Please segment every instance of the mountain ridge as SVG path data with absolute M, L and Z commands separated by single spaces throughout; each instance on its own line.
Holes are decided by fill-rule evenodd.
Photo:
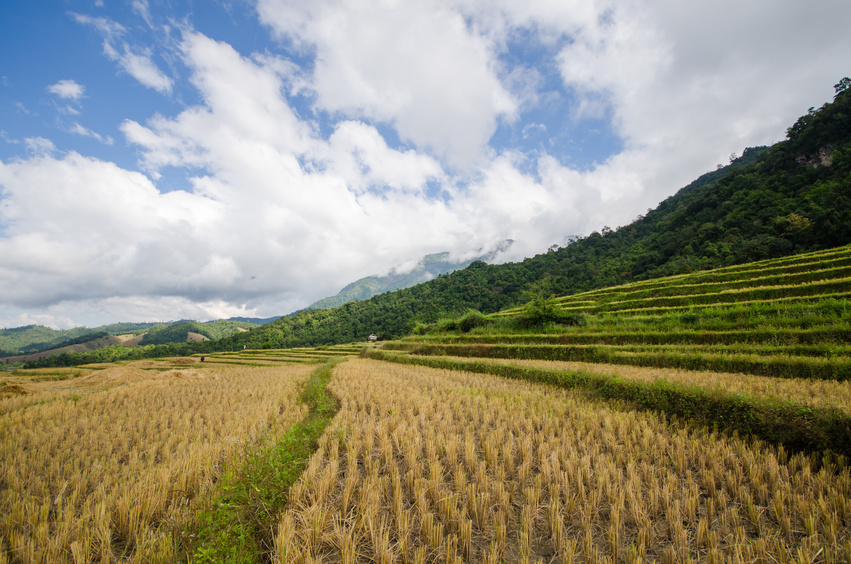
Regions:
M 509 239 L 501 242 L 493 251 L 468 259 L 453 260 L 450 251 L 424 255 L 410 271 L 398 272 L 399 267 L 392 268 L 388 274 L 383 276 L 373 275 L 362 278 L 345 286 L 337 295 L 320 299 L 304 309 L 322 309 L 338 307 L 352 301 L 361 301 L 383 293 L 407 288 L 433 279 L 440 275 L 447 274 L 465 268 L 475 261 L 490 261 L 500 253 L 505 251 L 514 243 Z

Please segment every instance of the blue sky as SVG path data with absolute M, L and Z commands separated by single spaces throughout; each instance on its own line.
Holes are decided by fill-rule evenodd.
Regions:
M 428 253 L 451 251 L 460 259 L 491 250 L 506 238 L 516 241 L 498 261 L 522 260 L 576 235 L 625 224 L 745 147 L 777 142 L 798 116 L 832 98 L 834 84 L 849 70 L 848 2 L 628 0 L 493 1 L 465 0 L 163 1 L 153 0 L 47 1 L 9 0 L 0 7 L 0 325 L 10 327 L 36 323 L 59 327 L 117 322 L 285 314 L 335 292 L 353 280 L 407 263 Z

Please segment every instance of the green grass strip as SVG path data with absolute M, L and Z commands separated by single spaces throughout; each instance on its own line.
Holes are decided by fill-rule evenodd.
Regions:
M 843 410 L 798 405 L 793 403 L 752 397 L 661 380 L 651 383 L 632 381 L 613 376 L 606 376 L 580 371 L 563 371 L 502 365 L 475 360 L 468 361 L 438 357 L 417 357 L 374 350 L 364 351 L 363 356 L 378 360 L 487 374 L 582 390 L 592 397 L 608 400 L 625 400 L 644 408 L 680 417 L 698 425 L 705 425 L 753 436 L 775 445 L 794 451 L 814 453 L 829 451 L 844 458 L 839 461 L 844 465 L 851 454 L 851 416 Z
M 611 345 L 587 345 L 483 344 L 440 344 L 389 342 L 384 345 L 384 350 L 397 350 L 417 355 L 540 360 L 590 362 L 664 368 L 673 368 L 722 372 L 737 372 L 777 378 L 812 378 L 841 381 L 851 379 L 851 360 L 844 358 L 796 357 L 785 355 L 762 356 L 750 354 L 720 354 L 696 350 L 692 353 L 672 351 L 634 351 Z
M 230 471 L 217 485 L 217 494 L 212 509 L 198 516 L 194 540 L 186 547 L 187 561 L 199 564 L 218 562 L 249 564 L 268 561 L 273 541 L 273 525 L 286 504 L 290 488 L 300 476 L 317 446 L 317 441 L 340 407 L 337 399 L 326 390 L 333 368 L 340 360 L 330 360 L 313 372 L 303 388 L 301 399 L 309 408 L 308 415 L 275 443 L 249 452 L 245 463 Z
M 657 345 L 714 345 L 776 343 L 824 346 L 836 346 L 831 343 L 851 343 L 851 327 L 846 323 L 811 329 L 793 329 L 781 327 L 771 329 L 714 331 L 706 330 L 648 330 L 618 331 L 599 327 L 586 330 L 565 331 L 553 334 L 527 333 L 518 333 L 443 334 L 403 337 L 399 342 L 411 342 L 457 344 L 572 344 L 629 345 L 634 344 Z

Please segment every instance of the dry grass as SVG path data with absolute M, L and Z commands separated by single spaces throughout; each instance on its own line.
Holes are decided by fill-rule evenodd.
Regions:
M 290 505 L 278 524 L 276 562 L 544 562 L 842 562 L 851 557 L 851 480 L 847 471 L 816 467 L 814 461 L 702 431 L 680 429 L 648 413 L 615 410 L 568 391 L 488 376 L 355 359 L 337 367 L 330 389 L 341 398 L 342 409 L 327 431 L 301 479 L 292 489 Z
M 776 378 L 737 373 L 725 373 L 664 368 L 578 362 L 488 358 L 488 363 L 558 371 L 580 371 L 609 376 L 614 376 L 629 380 L 652 383 L 658 380 L 663 380 L 691 386 L 697 386 L 707 389 L 717 389 L 729 394 L 743 394 L 759 398 L 771 398 L 816 407 L 827 407 L 851 410 L 851 381 L 843 381 L 797 378 Z M 470 360 L 462 357 L 445 357 L 461 360 Z
M 293 366 L 269 368 L 173 366 L 166 362 L 149 361 L 113 367 L 69 380 L 26 384 L 29 393 L 0 402 L 0 561 L 25 562 L 172 562 L 176 537 L 226 465 L 257 440 L 280 434 L 304 416 L 304 409 L 296 398 L 312 367 Z

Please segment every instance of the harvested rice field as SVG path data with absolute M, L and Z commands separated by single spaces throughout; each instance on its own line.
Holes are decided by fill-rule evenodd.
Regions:
M 337 365 L 329 389 L 339 397 L 342 409 L 328 428 L 300 481 L 293 487 L 289 504 L 278 525 L 274 561 L 279 562 L 721 562 L 844 562 L 851 558 L 851 481 L 848 470 L 732 436 L 667 421 L 662 416 L 616 404 L 590 400 L 574 391 L 472 373 L 357 359 Z
M 22 371 L 3 377 L 3 388 L 13 388 L 18 392 L 0 397 L 0 562 L 44 563 L 123 562 L 174 562 L 180 539 L 193 515 L 203 508 L 215 483 L 226 469 L 240 463 L 240 457 L 260 444 L 276 439 L 303 417 L 306 410 L 297 398 L 312 366 L 298 364 L 270 367 L 214 366 L 189 358 L 75 369 L 71 372 Z

